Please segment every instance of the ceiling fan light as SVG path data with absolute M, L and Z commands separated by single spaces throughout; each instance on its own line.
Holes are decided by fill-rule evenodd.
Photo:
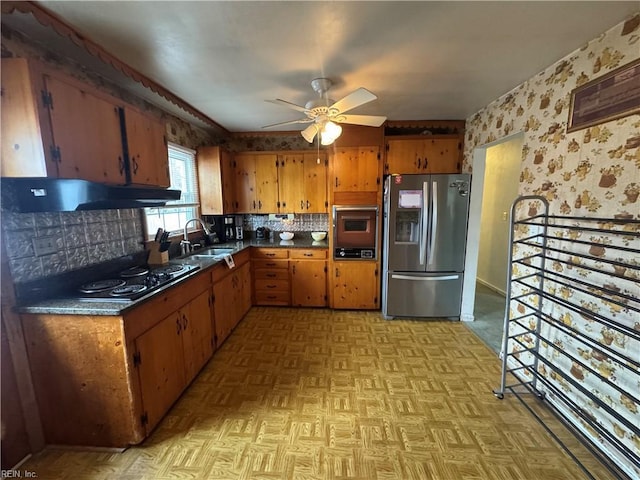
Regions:
M 322 145 L 330 145 L 341 135 L 342 131 L 342 127 L 334 122 L 327 121 L 324 125 L 320 133 L 321 137 L 321 141 Z
M 305 140 L 309 143 L 313 143 L 314 138 L 318 130 L 318 128 L 316 125 L 312 125 L 301 131 L 301 134 Z

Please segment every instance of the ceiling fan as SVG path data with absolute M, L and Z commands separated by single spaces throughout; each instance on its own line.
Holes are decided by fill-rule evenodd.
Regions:
M 293 109 L 306 114 L 305 118 L 268 125 L 262 128 L 268 128 L 299 123 L 312 123 L 308 127 L 301 131 L 302 136 L 311 144 L 318 133 L 320 136 L 320 140 L 323 145 L 329 145 L 340 136 L 342 129 L 338 124 L 342 123 L 378 127 L 386 121 L 386 116 L 360 115 L 347 115 L 346 112 L 376 99 L 376 95 L 362 87 L 358 89 L 336 102 L 330 99 L 327 93 L 332 84 L 331 80 L 327 78 L 315 78 L 311 83 L 313 90 L 318 93 L 319 98 L 306 103 L 304 107 L 279 99 L 266 101 Z

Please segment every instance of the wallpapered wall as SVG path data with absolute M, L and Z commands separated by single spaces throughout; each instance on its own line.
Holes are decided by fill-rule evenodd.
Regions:
M 564 58 L 467 119 L 465 146 L 465 170 L 470 172 L 473 149 L 519 131 L 524 132 L 523 159 L 520 171 L 519 195 L 543 195 L 550 203 L 550 214 L 583 217 L 640 219 L 640 115 L 634 115 L 570 133 L 566 131 L 572 89 L 640 57 L 640 14 L 616 26 Z M 640 390 L 640 372 L 635 368 L 628 368 L 611 356 L 603 355 L 596 349 L 587 348 L 573 336 L 568 336 L 544 323 L 541 333 L 550 340 L 542 344 L 541 353 L 579 385 L 594 395 L 633 425 L 640 425 L 640 403 L 603 382 L 595 372 L 637 398 Z M 545 312 L 597 342 L 632 358 L 638 358 L 640 343 L 634 336 L 616 332 L 570 310 L 543 302 Z M 640 455 L 640 437 L 579 392 L 578 388 L 543 367 L 540 371 L 635 455 Z M 635 300 L 637 306 L 640 269 L 626 269 L 624 280 L 608 277 L 615 269 L 604 262 L 591 262 L 598 271 L 594 272 L 578 267 L 585 261 L 575 259 L 574 267 L 554 261 L 552 269 L 573 278 L 580 278 L 595 285 L 612 284 Z M 577 305 L 583 305 L 631 331 L 640 331 L 640 325 L 633 311 L 613 304 L 603 297 L 593 302 L 593 298 L 569 289 L 551 292 Z M 589 253 L 600 259 L 617 259 L 640 267 L 640 260 L 632 254 L 612 248 L 612 240 L 603 234 L 578 232 L 573 237 L 597 243 Z M 621 462 L 632 477 L 640 476 L 640 471 L 622 458 L 619 451 L 576 416 L 575 424 Z M 523 205 L 521 216 L 533 215 L 540 207 L 532 203 Z M 620 243 L 638 248 L 638 237 L 624 237 Z M 592 368 L 594 373 L 578 366 L 571 357 Z M 516 305 L 511 304 L 512 317 L 519 314 Z M 524 336 L 527 345 L 533 347 L 533 338 Z M 566 355 L 560 356 L 552 346 L 559 347 Z M 564 230 L 556 235 L 568 236 L 573 234 Z M 515 284 L 511 284 L 516 294 L 522 292 Z M 637 225 L 626 225 L 627 229 L 638 230 Z M 508 349 L 518 348 L 511 344 Z

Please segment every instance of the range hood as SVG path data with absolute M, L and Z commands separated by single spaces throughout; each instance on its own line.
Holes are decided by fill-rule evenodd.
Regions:
M 15 212 L 45 212 L 87 210 L 96 210 L 130 208 L 156 207 L 165 205 L 167 201 L 178 200 L 181 194 L 181 190 L 172 190 L 153 187 L 111 186 L 83 180 L 71 179 L 41 178 L 9 178 L 3 177 L 1 181 L 2 195 L 2 209 Z

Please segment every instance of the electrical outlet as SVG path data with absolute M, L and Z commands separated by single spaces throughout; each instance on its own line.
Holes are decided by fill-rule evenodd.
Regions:
M 41 256 L 56 253 L 57 249 L 54 236 L 44 236 L 32 239 L 34 250 L 36 256 Z

